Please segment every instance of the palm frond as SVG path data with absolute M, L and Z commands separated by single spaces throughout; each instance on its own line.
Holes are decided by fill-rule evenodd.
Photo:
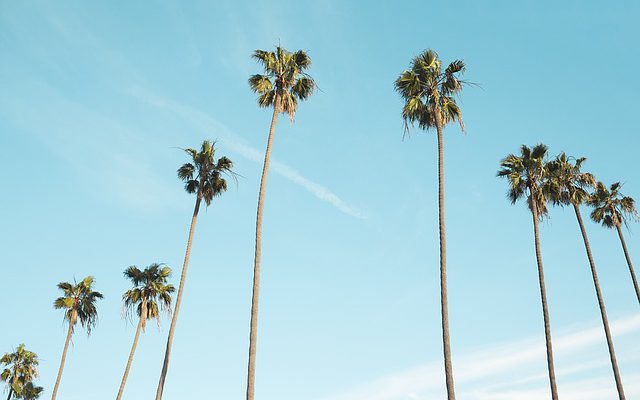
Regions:
M 257 101 L 259 106 L 259 107 L 264 108 L 274 106 L 275 100 L 275 95 L 276 95 L 275 91 L 270 91 L 259 96 Z
M 257 93 L 262 95 L 273 90 L 273 85 L 271 81 L 268 76 L 259 74 L 254 74 L 249 79 L 249 85 L 252 90 Z
M 315 82 L 310 77 L 303 76 L 297 80 L 291 89 L 291 94 L 301 100 L 305 100 L 310 97 L 315 89 Z
M 275 53 L 270 51 L 259 50 L 255 50 L 252 57 L 260 63 L 264 67 L 265 71 L 270 72 L 275 72 L 277 61 Z
M 305 51 L 299 50 L 292 54 L 292 57 L 293 61 L 296 65 L 301 71 L 307 69 L 311 66 L 311 60 L 307 53 Z

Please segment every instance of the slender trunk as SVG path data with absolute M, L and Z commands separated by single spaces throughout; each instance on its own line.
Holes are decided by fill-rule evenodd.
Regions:
M 448 313 L 447 273 L 446 270 L 446 240 L 445 217 L 444 171 L 444 144 L 442 120 L 438 109 L 436 115 L 437 140 L 438 148 L 438 195 L 439 217 L 440 267 L 441 308 L 442 332 L 443 341 L 444 361 L 446 385 L 448 400 L 455 400 L 455 391 L 451 352 Z
M 202 197 L 200 189 L 197 194 L 197 198 L 191 222 L 183 265 L 175 307 L 169 331 L 162 371 L 157 389 L 156 400 L 160 400 L 162 397 L 164 386 L 168 369 L 173 338 L 178 316 L 182 298 L 184 286 L 190 255 L 193 237 L 198 214 Z
M 65 363 L 68 348 L 73 332 L 73 328 L 76 322 L 77 314 L 74 312 L 69 323 L 68 331 L 64 347 L 58 372 L 52 395 L 52 400 L 56 400 L 57 393 L 61 379 Z
M 11 386 L 10 388 L 7 400 L 10 400 L 13 393 L 13 389 Z
M 135 350 L 136 350 L 140 334 L 141 331 L 145 324 L 146 317 L 147 311 L 146 302 L 146 298 L 142 304 L 141 311 L 141 315 L 136 330 L 135 336 L 126 367 L 116 399 L 117 400 L 121 400 L 123 393 L 134 356 Z
M 265 155 L 260 185 L 256 222 L 256 231 L 253 284 L 251 310 L 250 335 L 248 370 L 246 400 L 254 400 L 255 369 L 258 321 L 259 296 L 260 284 L 261 237 L 262 235 L 262 220 L 264 203 L 270 159 L 274 137 L 275 129 L 280 109 L 280 96 L 276 95 Z
M 552 400 L 558 400 L 558 395 L 554 367 L 552 343 L 548 308 L 541 251 L 540 247 L 539 228 L 539 221 L 537 205 L 533 198 L 534 194 L 532 192 L 530 199 L 533 219 L 536 257 L 538 269 L 540 291 L 543 310 L 547 356 L 548 372 L 552 397 Z
M 625 256 L 629 269 L 633 283 L 637 298 L 640 304 L 640 291 L 638 283 L 629 253 L 626 244 L 620 224 L 616 225 L 617 230 L 623 249 Z
M 591 251 L 587 235 L 583 222 L 579 206 L 574 204 L 574 208 L 585 246 L 590 266 L 597 297 L 606 338 L 613 371 L 619 398 L 619 400 L 625 400 L 625 397 L 621 379 L 617 363 L 614 346 L 611 334 L 604 302 L 601 291 L 597 274 L 596 267 Z

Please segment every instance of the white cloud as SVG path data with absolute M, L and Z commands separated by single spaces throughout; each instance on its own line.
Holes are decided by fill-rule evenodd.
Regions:
M 541 364 L 546 357 L 544 341 L 541 337 L 534 340 L 529 339 L 493 346 L 458 357 L 455 363 L 455 378 L 460 397 L 469 400 L 539 400 L 549 397 L 547 374 L 539 371 L 529 372 L 531 366 Z M 425 400 L 435 398 L 444 398 L 444 374 L 440 360 L 392 374 L 348 391 L 324 398 L 321 400 Z M 557 371 L 557 378 L 566 377 L 559 381 L 559 390 L 564 400 L 603 400 L 617 397 L 607 358 L 585 361 L 581 356 Z M 605 346 L 602 326 L 595 325 L 589 328 L 577 329 L 556 335 L 553 343 L 556 360 L 584 354 L 597 345 Z M 640 332 L 640 314 L 616 320 L 611 326 L 613 334 L 618 339 L 626 335 Z M 623 376 L 627 396 L 640 395 L 640 375 L 636 373 Z M 588 377 L 581 373 L 598 370 L 607 370 L 607 376 Z M 618 354 L 619 361 L 635 357 Z
M 157 96 L 139 88 L 133 88 L 130 92 L 133 96 L 153 106 L 166 109 L 193 123 L 198 125 L 202 128 L 213 133 L 219 138 L 223 140 L 225 146 L 252 161 L 259 163 L 263 161 L 263 152 L 251 146 L 240 136 L 234 133 L 225 126 L 202 111 L 195 108 L 183 105 L 168 99 Z M 295 169 L 274 159 L 271 163 L 272 170 L 290 181 L 302 187 L 318 199 L 331 205 L 347 215 L 361 219 L 367 219 L 366 215 L 355 207 L 350 205 L 326 187 L 305 177 Z

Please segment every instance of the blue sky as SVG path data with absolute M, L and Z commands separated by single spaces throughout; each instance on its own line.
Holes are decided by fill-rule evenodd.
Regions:
M 460 99 L 467 131 L 463 136 L 455 125 L 446 129 L 446 173 L 450 311 L 454 363 L 460 399 L 525 400 L 547 398 L 546 365 L 530 216 L 523 204 L 511 207 L 505 197 L 506 185 L 495 177 L 499 159 L 522 144 L 547 143 L 552 151 L 588 157 L 587 167 L 603 181 L 623 180 L 625 193 L 640 199 L 640 171 L 633 167 L 639 144 L 635 115 L 640 103 L 637 73 L 640 3 L 628 1 L 433 2 L 279 1 L 266 2 L 4 2 L 0 3 L 0 163 L 3 183 L 0 233 L 4 313 L 0 339 L 2 353 L 23 342 L 41 356 L 41 382 L 50 396 L 66 333 L 61 314 L 52 308 L 57 283 L 92 274 L 105 298 L 99 305 L 100 321 L 91 337 L 75 334 L 59 393 L 63 400 L 112 398 L 117 390 L 136 327 L 122 320 L 120 296 L 129 287 L 121 273 L 127 266 L 166 262 L 179 274 L 194 198 L 185 193 L 174 172 L 186 157 L 177 147 L 196 147 L 204 138 L 218 139 L 219 154 L 232 158 L 242 179 L 200 216 L 164 398 L 243 398 L 245 385 L 255 213 L 260 167 L 271 113 L 258 108 L 246 82 L 249 75 L 261 71 L 249 56 L 255 48 L 269 49 L 279 42 L 288 49 L 307 49 L 314 63 L 310 71 L 322 89 L 300 107 L 294 125 L 282 118 L 278 125 L 265 211 L 257 395 L 262 400 L 420 400 L 444 397 L 439 314 L 435 136 L 417 131 L 402 141 L 401 101 L 393 90 L 393 81 L 419 51 L 433 47 L 445 62 L 459 57 L 467 61 L 467 78 L 481 86 L 468 88 Z M 593 287 L 575 218 L 569 210 L 554 209 L 541 231 L 560 393 L 563 399 L 600 400 L 616 396 Z M 588 228 L 614 332 L 622 376 L 629 398 L 640 397 L 640 314 L 616 234 L 588 222 Z M 149 398 L 157 385 L 168 323 L 165 319 L 160 329 L 150 326 L 140 342 L 125 394 L 127 398 Z M 640 265 L 638 226 L 626 235 L 633 259 Z

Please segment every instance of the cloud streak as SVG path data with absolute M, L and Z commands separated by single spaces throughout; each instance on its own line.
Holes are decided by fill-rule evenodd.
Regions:
M 534 373 L 517 374 L 543 364 L 545 357 L 545 346 L 542 337 L 498 345 L 461 356 L 456 363 L 456 381 L 461 397 L 470 400 L 537 400 L 549 397 L 547 375 L 536 368 Z M 601 325 L 562 333 L 557 336 L 554 345 L 555 354 L 567 359 L 574 358 L 569 364 L 557 369 L 557 377 L 568 377 L 559 383 L 563 399 L 599 400 L 617 397 L 613 380 L 610 376 L 608 358 L 584 360 L 583 353 L 593 347 L 605 343 Z M 422 400 L 445 397 L 443 381 L 444 374 L 440 361 L 432 362 L 392 374 L 351 390 L 321 399 L 326 400 Z M 616 320 L 612 325 L 613 334 L 618 339 L 630 334 L 640 332 L 640 314 Z M 637 371 L 624 377 L 626 394 L 640 396 L 640 375 Z M 585 378 L 584 372 L 607 371 L 607 376 Z M 633 357 L 618 354 L 621 362 Z
M 132 88 L 129 94 L 152 106 L 168 110 L 186 120 L 197 125 L 201 128 L 213 132 L 224 141 L 224 145 L 249 160 L 259 163 L 263 160 L 263 153 L 250 145 L 240 136 L 229 129 L 221 123 L 200 110 L 150 93 L 140 88 Z M 325 186 L 306 178 L 298 171 L 284 163 L 274 160 L 271 164 L 273 171 L 306 190 L 318 199 L 331 205 L 345 214 L 360 219 L 367 219 L 366 214 L 357 208 L 347 203 Z

